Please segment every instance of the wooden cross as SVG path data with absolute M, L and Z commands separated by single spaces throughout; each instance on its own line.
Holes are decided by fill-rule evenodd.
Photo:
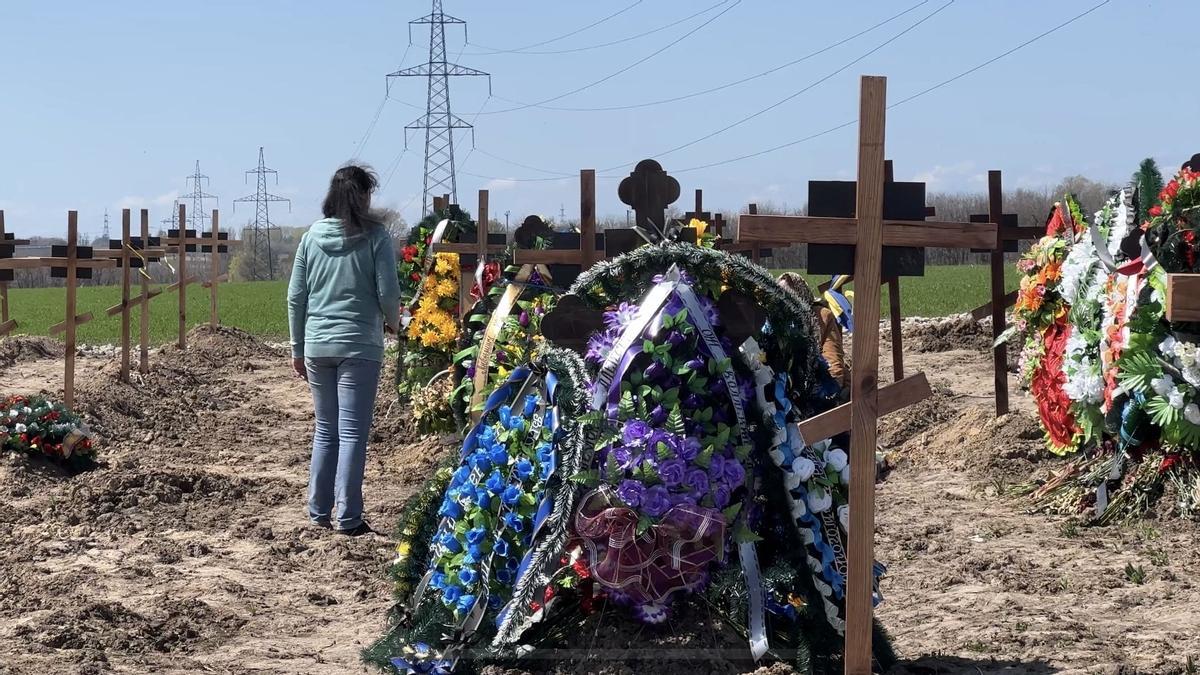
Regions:
M 92 258 L 92 247 L 78 245 L 78 215 L 76 211 L 68 211 L 67 244 L 52 246 L 52 256 L 46 257 L 0 258 L 0 269 L 10 270 L 49 267 L 53 278 L 65 278 L 66 298 L 65 320 L 49 328 L 51 336 L 65 331 L 64 405 L 70 408 L 74 402 L 74 379 L 77 326 L 90 321 L 93 317 L 91 313 L 76 315 L 77 280 L 81 278 L 91 278 L 92 269 L 108 268 L 116 265 L 116 260 Z
M 632 207 L 636 215 L 635 226 L 664 232 L 666 223 L 666 208 L 680 196 L 680 187 L 678 181 L 667 173 L 656 160 L 647 159 L 639 162 L 629 176 L 622 180 L 618 189 L 618 194 L 622 202 Z
M 604 251 L 597 250 L 595 186 L 595 169 L 585 169 L 580 171 L 580 196 L 581 211 L 579 239 L 581 246 L 577 249 L 559 249 L 539 250 L 518 248 L 514 253 L 514 263 L 520 265 L 530 264 L 537 265 L 578 265 L 581 271 L 586 270 L 597 261 L 605 259 L 606 255 Z M 556 274 L 556 280 L 561 275 Z
M 222 239 L 219 229 L 219 212 L 214 208 L 211 219 L 212 227 L 211 233 L 197 237 L 194 230 L 181 229 L 168 231 L 168 236 L 161 241 L 164 245 L 175 248 L 178 256 L 177 281 L 166 288 L 167 292 L 178 289 L 178 339 L 177 344 L 180 349 L 186 348 L 187 319 L 186 314 L 186 290 L 188 285 L 200 282 L 199 278 L 187 274 L 187 254 L 199 250 L 212 251 L 210 280 L 201 284 L 210 290 L 210 326 L 215 328 L 219 323 L 217 307 L 218 284 L 228 278 L 219 274 L 220 259 L 217 254 L 231 247 L 242 244 L 241 240 Z M 185 205 L 181 203 L 179 207 L 179 223 L 186 223 Z
M 478 195 L 478 207 L 475 242 L 460 241 L 456 243 L 444 242 L 432 242 L 429 247 L 430 255 L 439 252 L 460 254 L 461 260 L 460 269 L 459 300 L 460 318 L 465 317 L 469 309 L 469 295 L 474 282 L 476 266 L 485 264 L 490 254 L 502 254 L 507 248 L 507 236 L 502 233 L 491 233 L 489 226 L 489 191 L 480 189 Z
M 880 292 L 884 246 L 935 247 L 991 247 L 996 239 L 996 226 L 964 223 L 885 219 L 883 214 L 886 179 L 884 160 L 886 77 L 862 77 L 861 89 L 855 217 L 804 217 L 741 215 L 739 239 L 746 241 L 779 241 L 784 231 L 792 235 L 781 238 L 795 242 L 854 245 L 854 276 L 857 289 L 854 300 L 856 327 L 852 340 L 851 402 L 806 422 L 800 429 L 805 438 L 814 442 L 843 430 L 844 424 L 829 422 L 848 416 L 851 435 L 850 519 L 846 603 L 847 618 L 845 672 L 856 675 L 871 674 L 872 603 L 875 465 L 878 414 L 913 403 L 929 394 L 922 374 L 913 375 L 881 391 L 878 387 Z M 822 419 L 827 426 L 814 430 L 814 425 Z
M 148 262 L 160 259 L 166 251 L 157 247 L 157 237 L 152 240 L 148 237 L 149 223 L 149 211 L 141 209 L 142 236 L 135 238 L 130 235 L 131 209 L 122 209 L 122 239 L 109 241 L 109 249 L 93 251 L 94 256 L 115 259 L 118 266 L 122 268 L 122 295 L 121 302 L 107 309 L 105 315 L 112 316 L 119 313 L 121 317 L 121 345 L 122 349 L 120 379 L 128 383 L 130 364 L 130 307 L 140 305 L 144 324 L 147 328 L 141 335 L 142 362 L 139 369 L 143 373 L 148 369 L 148 321 L 149 299 L 159 292 L 150 294 L 148 284 L 149 277 L 144 268 Z M 143 293 L 141 297 L 130 300 L 131 269 L 138 269 L 143 279 Z
M 1007 360 L 1007 344 L 997 341 L 1006 329 L 1006 309 L 1009 305 L 1005 289 L 1005 252 L 1016 252 L 1018 241 L 1042 238 L 1046 229 L 1039 227 L 1020 227 L 1016 214 L 1003 214 L 1003 193 L 1001 171 L 992 169 L 988 174 L 988 195 L 989 211 L 987 215 L 971 215 L 971 222 L 989 222 L 997 225 L 997 235 L 990 252 L 990 274 L 991 300 L 988 304 L 992 320 L 994 346 L 993 351 L 995 406 L 997 417 L 1009 412 Z M 1015 303 L 1016 292 L 1011 297 Z
M 10 311 L 8 299 L 9 282 L 13 281 L 13 269 L 0 269 L 0 335 L 5 335 L 9 333 L 17 326 L 17 322 L 10 318 Z M 5 232 L 5 224 L 4 211 L 0 209 L 0 259 L 12 259 L 17 245 L 29 245 L 29 240 L 16 240 L 12 234 Z
M 1167 275 L 1166 312 L 1166 318 L 1171 322 L 1200 322 L 1200 274 L 1172 273 Z
M 727 223 L 724 219 L 721 213 L 711 213 L 703 209 L 703 194 L 702 189 L 697 188 L 695 191 L 695 206 L 693 211 L 685 212 L 683 216 L 683 222 L 685 226 L 693 219 L 697 219 L 707 223 L 709 228 L 716 236 L 720 240 L 725 234 L 725 227 Z

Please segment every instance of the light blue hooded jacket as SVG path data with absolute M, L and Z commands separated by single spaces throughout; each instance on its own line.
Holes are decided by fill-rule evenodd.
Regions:
M 383 227 L 375 226 L 347 235 L 340 219 L 317 220 L 303 236 L 296 253 L 288 293 L 289 323 L 293 357 L 331 357 L 354 358 L 383 361 L 384 323 L 398 331 L 400 297 L 394 244 Z

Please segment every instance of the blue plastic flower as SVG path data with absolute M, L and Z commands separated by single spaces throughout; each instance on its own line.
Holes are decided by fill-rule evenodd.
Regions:
M 489 452 L 489 457 L 493 465 L 500 467 L 506 467 L 509 462 L 509 455 L 503 445 L 498 444 L 493 446 Z
M 476 596 L 473 594 L 467 594 L 462 596 L 458 599 L 457 606 L 457 611 L 465 613 L 470 611 L 476 601 Z
M 492 463 L 488 454 L 484 450 L 480 449 L 468 457 L 468 461 L 474 469 L 476 469 L 481 472 L 486 472 L 492 468 Z
M 471 544 L 468 548 L 468 555 L 476 561 L 482 561 L 484 557 L 482 544 Z
M 516 463 L 515 470 L 517 478 L 523 481 L 529 478 L 533 474 L 534 468 L 531 462 L 528 459 L 522 458 Z
M 483 488 L 479 488 L 475 494 L 475 501 L 479 509 L 488 510 L 491 508 L 491 502 L 492 496 Z
M 539 461 L 544 464 L 549 462 L 553 456 L 553 446 L 548 443 L 543 443 L 536 448 L 536 455 Z
M 499 494 L 503 489 L 505 485 L 505 480 L 498 470 L 494 470 L 487 480 L 485 485 L 487 490 L 492 494 Z
M 470 567 L 463 567 L 459 572 L 458 579 L 465 587 L 469 587 L 476 583 L 479 578 L 479 572 Z
M 469 544 L 478 544 L 482 542 L 486 536 L 486 530 L 480 527 L 476 527 L 469 530 L 466 534 L 466 539 Z
M 461 517 L 463 513 L 462 507 L 457 502 L 447 499 L 443 503 L 438 513 L 440 517 L 455 519 Z
M 501 423 L 506 429 L 511 428 L 510 424 L 512 420 L 512 411 L 510 406 L 505 405 L 498 408 L 498 416 Z
M 452 477 L 451 486 L 456 487 L 466 482 L 470 476 L 471 471 L 471 467 L 465 465 L 459 467 L 454 473 Z
M 527 417 L 531 416 L 536 410 L 538 398 L 536 394 L 528 394 L 524 400 L 523 415 Z
M 510 552 L 508 541 L 502 538 L 496 540 L 493 546 L 493 552 L 496 556 L 503 557 L 507 557 Z
M 503 568 L 496 571 L 495 574 L 496 580 L 503 584 L 511 584 L 514 582 L 515 578 L 513 571 L 506 568 Z
M 524 519 L 518 514 L 514 512 L 508 512 L 503 518 L 505 526 L 509 529 L 515 532 L 522 532 L 525 524 Z
M 446 585 L 446 575 L 441 572 L 435 572 L 431 575 L 430 582 L 430 586 L 435 589 L 440 590 L 444 589 Z
M 554 465 L 550 463 L 543 463 L 541 466 L 540 480 L 544 481 L 548 480 L 552 474 L 554 470 Z
M 484 426 L 480 431 L 477 437 L 478 441 L 481 446 L 489 446 L 495 443 L 496 439 L 496 431 L 490 426 Z
M 462 547 L 456 536 L 451 532 L 442 534 L 440 542 L 442 546 L 452 553 L 457 553 L 462 551 Z
M 443 601 L 446 606 L 451 607 L 459 600 L 462 590 L 459 586 L 452 584 L 448 584 L 442 589 Z
M 509 485 L 504 491 L 502 495 L 502 500 L 505 505 L 511 506 L 517 503 L 517 501 L 522 497 L 522 492 L 520 488 L 514 485 Z
M 501 605 L 501 600 L 499 596 L 491 593 L 488 597 L 488 603 L 487 601 L 488 608 L 493 610 L 498 609 Z
M 505 560 L 505 567 L 509 570 L 515 572 L 518 568 L 520 564 L 516 557 L 510 557 Z

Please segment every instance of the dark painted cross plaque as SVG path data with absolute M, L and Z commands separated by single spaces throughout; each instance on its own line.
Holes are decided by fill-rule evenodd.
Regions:
M 666 221 L 666 209 L 680 197 L 680 187 L 678 181 L 667 173 L 656 160 L 646 159 L 638 163 L 633 172 L 620 183 L 618 193 L 620 200 L 634 210 L 636 217 L 635 225 L 641 227 L 661 232 L 665 231 Z
M 855 218 L 856 188 L 855 181 L 809 181 L 808 217 Z M 920 221 L 926 219 L 925 184 L 916 182 L 888 182 L 884 184 L 883 216 L 885 220 Z M 813 274 L 853 274 L 855 247 L 845 245 L 808 244 L 808 273 Z M 881 275 L 885 279 L 903 276 L 923 276 L 925 263 L 924 248 L 884 246 Z

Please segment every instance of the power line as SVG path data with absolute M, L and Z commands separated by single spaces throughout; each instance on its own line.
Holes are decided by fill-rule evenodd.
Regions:
M 664 25 L 627 37 L 599 44 L 560 50 L 550 50 L 514 52 L 529 55 L 557 55 L 582 52 L 605 48 L 632 41 L 666 30 L 687 22 L 697 17 L 705 14 L 723 5 L 727 4 L 732 0 L 721 0 L 721 1 L 689 16 L 676 20 Z M 468 55 L 487 55 L 500 52 L 468 52 Z
M 754 119 L 770 111 L 775 109 L 807 92 L 860 62 L 917 28 L 952 5 L 955 0 L 950 0 L 946 3 L 908 27 L 856 58 L 799 90 L 770 105 L 706 135 L 659 153 L 652 155 L 656 157 L 663 157 L 714 137 Z M 628 163 L 607 168 L 602 171 L 605 172 L 628 166 Z
M 602 112 L 630 110 L 674 103 L 710 94 L 762 78 L 803 62 L 832 50 L 894 21 L 928 3 L 931 0 L 921 0 L 920 2 L 865 29 L 798 58 L 753 75 L 737 79 L 718 86 L 695 92 L 658 100 L 632 104 L 596 107 L 535 106 L 542 109 L 567 112 Z
M 1108 4 L 1112 0 L 1104 0 L 1085 11 L 992 58 L 923 90 L 887 106 L 889 110 L 914 100 L 952 83 L 1020 50 L 1066 27 L 1087 16 Z M 711 163 L 676 170 L 672 173 L 689 172 L 713 167 L 757 157 L 800 144 L 829 134 L 857 123 L 859 119 L 855 118 L 820 132 L 759 151 Z
M 530 49 L 542 46 L 568 38 L 602 24 L 632 9 L 644 0 L 635 0 L 633 3 L 599 20 L 573 31 L 548 40 L 518 48 L 510 49 L 495 48 L 480 44 L 470 43 L 490 51 L 469 53 L 468 55 L 484 55 L 508 53 L 525 53 Z
M 888 105 L 886 109 L 890 110 L 924 96 L 982 69 L 1076 22 L 1109 4 L 1112 0 L 1103 1 L 1047 30 L 981 63 L 914 94 Z M 677 174 L 711 168 L 758 157 L 792 147 L 830 134 L 858 123 L 858 118 L 849 120 L 815 133 L 761 150 L 704 164 L 672 170 L 672 174 Z M 546 182 L 567 180 L 567 178 L 500 178 L 475 174 L 466 174 L 477 178 L 518 182 Z M 601 175 L 597 178 L 614 178 L 619 177 Z M 621 167 L 630 165 L 625 163 Z
M 679 39 L 668 41 L 664 46 L 628 65 L 600 79 L 552 97 L 533 103 L 525 103 L 505 99 L 512 103 L 519 104 L 515 107 L 485 113 L 489 115 L 502 114 L 535 107 L 567 97 L 608 81 L 648 61 L 675 46 L 684 42 L 683 37 Z M 742 0 L 732 0 L 732 4 L 690 31 L 689 34 L 701 30 L 714 22 L 722 16 L 741 4 Z M 725 0 L 724 5 L 731 1 Z

